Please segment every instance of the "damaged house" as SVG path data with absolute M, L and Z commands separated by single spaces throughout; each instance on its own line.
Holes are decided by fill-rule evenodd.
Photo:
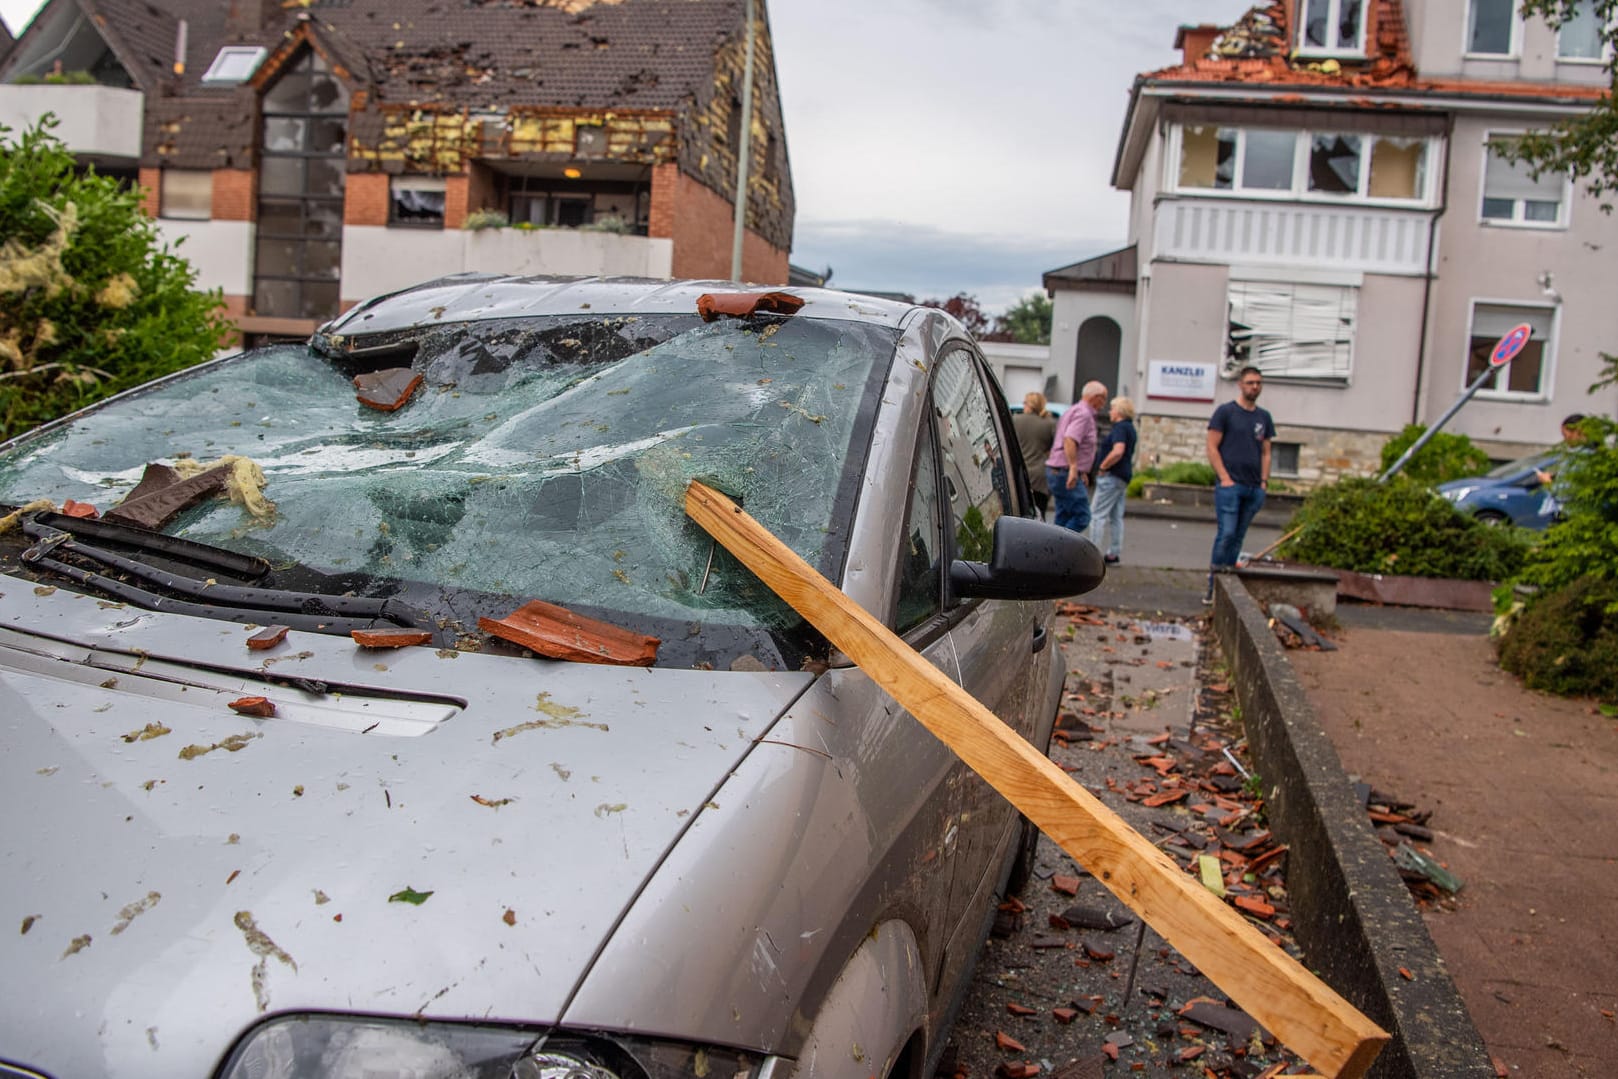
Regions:
M 795 205 L 765 3 L 724 0 L 49 0 L 0 62 L 0 121 L 16 129 L 51 111 L 62 121 L 57 133 L 83 161 L 139 184 L 163 234 L 197 267 L 202 287 L 219 289 L 246 340 L 300 335 L 359 301 L 436 276 L 463 271 L 729 278 L 739 173 L 746 187 L 742 279 L 785 284 Z
M 1407 423 L 1431 424 L 1486 367 L 1493 343 L 1518 323 L 1533 327 L 1533 338 L 1519 359 L 1494 375 L 1449 425 L 1501 459 L 1556 442 L 1560 418 L 1571 412 L 1614 411 L 1618 390 L 1585 393 L 1618 341 L 1618 307 L 1611 300 L 1618 221 L 1566 175 L 1533 176 L 1497 153 L 1515 136 L 1584 111 L 1610 88 L 1605 47 L 1592 3 L 1559 29 L 1503 0 L 1280 0 L 1255 7 L 1232 26 L 1181 27 L 1176 38 L 1182 62 L 1135 79 L 1111 182 L 1132 195 L 1127 248 L 1045 273 L 1044 284 L 1055 300 L 1051 367 L 1021 377 L 1053 380 L 1060 401 L 1087 378 L 1123 387 L 1136 397 L 1146 460 L 1202 460 L 1207 415 L 1216 402 L 1234 398 L 1236 371 L 1251 363 L 1267 375 L 1263 403 L 1276 417 L 1275 474 L 1303 484 L 1376 470 L 1381 445 Z

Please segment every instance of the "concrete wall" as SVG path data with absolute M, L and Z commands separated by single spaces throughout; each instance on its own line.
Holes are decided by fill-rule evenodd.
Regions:
M 1618 217 L 1601 213 L 1595 200 L 1574 186 L 1564 228 L 1524 228 L 1480 222 L 1484 137 L 1489 130 L 1522 130 L 1523 122 L 1467 117 L 1457 121 L 1453 137 L 1449 210 L 1440 223 L 1438 278 L 1434 289 L 1428 384 L 1422 409 L 1424 421 L 1436 418 L 1464 388 L 1471 302 L 1475 299 L 1550 306 L 1557 312 L 1549 394 L 1533 400 L 1490 398 L 1482 392 L 1459 413 L 1449 428 L 1486 444 L 1549 444 L 1557 440 L 1559 420 L 1570 412 L 1618 413 L 1618 391 L 1610 388 L 1594 398 L 1584 392 L 1598 375 L 1601 351 L 1618 352 L 1618 305 L 1615 301 L 1614 271 L 1618 266 Z M 1556 296 L 1547 295 L 1540 276 L 1548 272 Z
M 54 113 L 60 123 L 53 133 L 74 153 L 102 157 L 125 157 L 133 161 L 141 156 L 141 138 L 144 110 L 144 96 L 138 91 L 103 86 L 35 85 L 0 85 L 0 122 L 18 132 L 32 126 L 47 112 Z
M 1026 393 L 1032 391 L 1044 393 L 1050 368 L 1049 359 L 1051 350 L 1050 346 L 1002 342 L 980 342 L 979 346 L 990 366 L 1009 404 L 1018 405 Z M 1051 398 L 1065 402 L 1068 398 Z
M 343 234 L 342 287 L 343 300 L 361 300 L 447 274 L 469 271 L 521 274 L 606 275 L 670 278 L 673 246 L 670 240 L 566 229 L 523 230 L 508 228 L 473 231 L 408 229 L 348 225 Z
M 155 223 L 159 236 L 171 247 L 178 244 L 175 253 L 190 262 L 197 272 L 197 286 L 205 290 L 219 288 L 228 296 L 246 296 L 251 294 L 255 225 L 245 221 L 196 221 L 159 218 Z

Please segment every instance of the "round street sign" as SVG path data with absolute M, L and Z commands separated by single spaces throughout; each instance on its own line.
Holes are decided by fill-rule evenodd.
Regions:
M 1499 340 L 1490 355 L 1490 366 L 1496 368 L 1502 367 L 1512 361 L 1525 347 L 1532 333 L 1532 326 L 1520 323 Z

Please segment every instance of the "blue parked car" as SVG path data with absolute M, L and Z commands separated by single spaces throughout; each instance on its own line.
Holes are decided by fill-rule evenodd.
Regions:
M 1503 464 L 1485 475 L 1449 481 L 1438 486 L 1438 493 L 1464 512 L 1485 523 L 1494 524 L 1509 523 L 1542 531 L 1558 518 L 1559 505 L 1549 486 L 1540 482 L 1538 472 L 1555 470 L 1557 453 L 1553 451 L 1536 454 Z

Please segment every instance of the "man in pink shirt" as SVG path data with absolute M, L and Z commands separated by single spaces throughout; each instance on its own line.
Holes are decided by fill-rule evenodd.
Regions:
M 1107 401 L 1107 388 L 1102 384 L 1093 380 L 1085 385 L 1080 400 L 1073 403 L 1059 419 L 1050 455 L 1046 459 L 1047 483 L 1055 509 L 1054 524 L 1083 533 L 1091 522 L 1089 497 L 1084 478 L 1094 460 L 1097 441 L 1096 412 L 1093 401 Z

